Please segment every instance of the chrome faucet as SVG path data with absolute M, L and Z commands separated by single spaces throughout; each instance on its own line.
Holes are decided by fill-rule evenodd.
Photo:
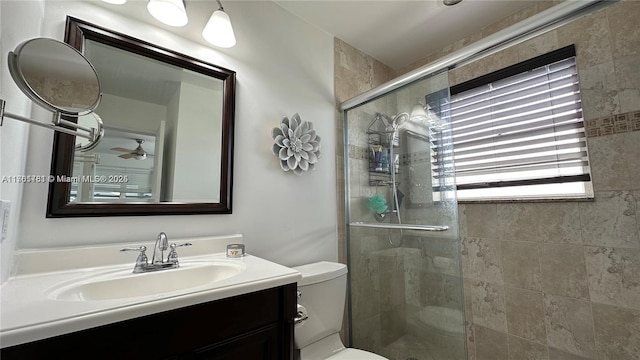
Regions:
M 168 240 L 167 236 L 164 232 L 160 232 L 155 242 L 154 251 L 152 259 L 152 264 L 161 264 L 164 262 L 164 258 L 163 254 L 164 250 L 167 250 L 168 246 Z
M 139 251 L 139 253 L 132 273 L 138 273 L 155 271 L 175 268 L 179 267 L 178 255 L 176 251 L 176 247 L 185 246 L 191 246 L 191 243 L 175 244 L 168 245 L 168 240 L 167 235 L 162 231 L 157 238 L 154 247 L 154 251 L 151 264 L 149 262 L 146 253 L 147 247 L 143 246 L 132 248 L 124 248 L 119 251 Z M 169 247 L 171 249 L 165 262 L 163 252 Z

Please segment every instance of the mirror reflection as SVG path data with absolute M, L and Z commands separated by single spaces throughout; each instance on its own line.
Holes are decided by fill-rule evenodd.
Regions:
M 69 197 L 69 202 L 130 202 L 134 201 L 153 202 L 219 202 L 219 196 L 222 120 L 223 81 L 166 63 L 129 52 L 92 40 L 86 40 L 84 54 L 94 65 L 102 86 L 102 100 L 97 109 L 104 123 L 105 134 L 100 144 L 91 152 L 75 158 L 73 165 L 73 177 L 78 179 L 90 177 L 96 181 L 73 183 Z
M 159 46 L 73 18 L 68 16 L 64 40 L 76 49 L 80 49 L 96 70 L 101 87 L 102 97 L 96 111 L 104 124 L 104 136 L 99 145 L 90 151 L 82 153 L 73 149 L 85 140 L 58 133 L 53 144 L 52 175 L 71 180 L 51 183 L 46 217 L 88 216 L 121 216 L 231 213 L 231 205 L 234 109 L 235 105 L 235 72 Z M 96 119 L 80 117 L 77 122 L 82 125 Z
M 92 66 L 85 58 L 74 49 L 68 45 L 49 38 L 36 38 L 23 43 L 16 49 L 15 53 L 10 53 L 9 62 L 10 73 L 20 88 L 35 102 L 53 111 L 57 111 L 67 114 L 87 113 L 94 110 L 100 99 L 100 83 Z

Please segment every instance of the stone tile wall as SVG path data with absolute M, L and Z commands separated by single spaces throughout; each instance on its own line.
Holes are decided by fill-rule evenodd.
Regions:
M 622 1 L 543 35 L 451 72 L 450 79 L 455 84 L 570 44 L 576 44 L 578 68 L 595 197 L 594 202 L 460 204 L 460 217 L 469 358 L 481 360 L 507 359 L 514 360 L 539 359 L 602 359 L 617 360 L 640 359 L 640 130 L 640 30 L 637 20 L 640 16 L 640 1 Z
M 344 156 L 345 152 L 344 145 L 344 125 L 343 114 L 339 107 L 341 103 L 370 89 L 377 87 L 390 79 L 390 68 L 364 53 L 354 48 L 343 41 L 336 38 L 334 42 L 334 92 L 336 108 L 335 118 L 336 132 L 336 162 L 337 186 L 338 224 L 337 239 L 339 258 L 340 263 L 347 263 L 345 207 L 345 169 Z M 349 344 L 347 307 L 345 307 L 345 313 L 341 336 L 345 344 Z M 370 296 L 370 292 L 361 292 L 359 288 L 369 289 L 368 287 L 352 286 L 352 292 L 365 297 Z M 358 159 L 364 162 L 368 155 L 368 149 L 366 154 L 362 153 Z M 365 166 L 361 163 L 355 162 L 355 166 Z M 356 298 L 352 302 L 358 303 L 360 299 Z M 360 239 L 366 241 L 368 238 Z
M 346 234 L 345 211 L 344 146 L 344 121 L 342 112 L 339 107 L 341 103 L 345 101 L 382 84 L 390 79 L 391 69 L 372 57 L 354 48 L 340 39 L 335 38 L 334 43 L 334 92 L 336 108 L 336 114 L 335 118 L 337 131 L 336 150 L 337 195 L 338 213 L 338 235 L 339 261 L 346 264 Z
M 449 79 L 452 85 L 572 43 L 576 43 L 578 67 L 595 196 L 594 202 L 460 204 L 459 212 L 463 265 L 468 358 L 481 360 L 572 359 L 608 359 L 613 360 L 640 359 L 640 133 L 637 120 L 640 107 L 640 1 L 621 1 L 539 37 L 451 72 Z M 336 39 L 336 104 L 427 63 L 551 6 L 558 2 L 540 2 L 533 7 L 506 19 L 402 69 L 392 70 Z M 338 110 L 336 116 L 339 135 L 337 158 L 338 173 L 343 174 L 342 115 Z M 339 251 L 344 262 L 346 253 L 344 211 L 342 207 L 339 220 Z M 344 178 L 338 178 L 339 204 L 344 203 Z
M 594 202 L 468 204 L 460 205 L 464 278 L 467 313 L 469 359 L 604 359 L 619 360 L 640 358 L 640 235 L 639 227 L 640 153 L 640 77 L 640 28 L 636 25 L 640 12 L 640 2 L 623 1 L 575 21 L 558 29 L 451 72 L 452 85 L 570 44 L 575 44 L 595 196 Z

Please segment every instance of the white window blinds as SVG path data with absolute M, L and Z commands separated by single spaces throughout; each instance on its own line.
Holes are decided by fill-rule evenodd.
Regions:
M 570 46 L 450 88 L 451 99 L 447 110 L 451 127 L 442 133 L 436 142 L 451 143 L 454 147 L 435 152 L 433 163 L 434 172 L 442 175 L 455 168 L 455 181 L 459 192 L 464 190 L 513 187 L 590 181 L 589 168 L 574 47 Z M 526 197 L 539 195 L 530 193 L 533 187 L 521 194 Z

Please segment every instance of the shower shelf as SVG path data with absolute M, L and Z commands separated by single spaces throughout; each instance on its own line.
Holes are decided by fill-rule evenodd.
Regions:
M 376 224 L 360 222 L 352 222 L 348 224 L 351 226 L 362 227 L 376 228 L 391 229 L 408 230 L 431 231 L 446 231 L 450 228 L 447 226 L 438 226 L 426 225 L 404 224 Z
M 392 159 L 389 158 L 385 170 L 377 170 L 375 161 L 372 153 L 369 153 L 369 186 L 389 186 L 393 184 L 391 177 L 390 167 L 394 166 Z M 387 155 L 390 156 L 389 150 L 390 144 L 389 138 L 393 133 L 393 131 L 375 131 L 369 130 L 367 132 L 370 151 L 373 146 L 378 145 L 382 146 Z M 393 145 L 394 148 L 397 148 L 397 145 Z
M 389 128 L 393 120 L 387 116 L 380 113 L 376 113 L 374 118 L 369 124 L 366 131 L 369 149 L 368 160 L 369 164 L 368 168 L 369 172 L 369 186 L 390 186 L 393 184 L 391 170 L 394 169 L 394 162 L 390 155 L 397 153 L 394 149 L 390 154 L 389 149 L 398 147 L 398 144 L 394 144 L 392 138 L 395 131 Z M 381 146 L 388 157 L 384 169 L 380 169 L 380 165 L 375 162 L 372 151 L 373 146 Z M 399 183 L 396 180 L 396 185 Z

